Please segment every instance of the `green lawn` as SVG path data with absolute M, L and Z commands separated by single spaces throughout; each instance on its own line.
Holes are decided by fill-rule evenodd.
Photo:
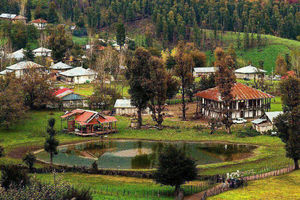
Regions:
M 56 178 L 57 179 L 70 184 L 78 188 L 89 188 L 93 194 L 93 198 L 96 200 L 111 199 L 141 199 L 139 200 L 148 199 L 173 199 L 173 195 L 174 187 L 164 186 L 157 184 L 151 179 L 136 178 L 117 176 L 93 175 L 88 174 L 70 173 L 65 173 L 63 174 L 58 174 Z M 186 194 L 190 194 L 201 191 L 205 189 L 209 186 L 207 182 L 194 181 L 188 183 L 183 186 Z M 53 183 L 53 174 L 39 174 L 35 176 L 43 182 L 49 182 Z
M 88 37 L 87 36 L 83 37 L 72 36 L 72 38 L 73 42 L 79 45 L 84 45 L 88 44 Z
M 260 180 L 252 181 L 248 182 L 248 186 L 230 191 L 223 193 L 213 197 L 207 198 L 210 200 L 223 200 L 227 199 L 234 200 L 255 200 L 259 199 L 264 200 L 300 200 L 300 170 L 288 174 L 284 175 L 277 176 Z

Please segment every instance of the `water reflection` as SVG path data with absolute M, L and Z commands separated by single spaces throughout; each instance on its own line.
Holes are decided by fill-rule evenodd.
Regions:
M 75 145 L 71 145 L 59 148 L 59 154 L 54 157 L 54 163 L 62 165 L 77 166 L 83 166 L 90 167 L 95 160 L 100 168 L 138 169 L 148 169 L 156 167 L 159 154 L 168 142 L 161 142 L 145 141 L 103 140 L 103 141 L 84 143 Z M 198 165 L 203 164 L 216 163 L 241 159 L 249 156 L 255 147 L 253 146 L 234 144 L 208 143 L 184 142 L 171 142 L 179 148 L 180 148 L 189 156 L 195 160 Z M 42 152 L 37 155 L 38 158 L 49 162 L 49 156 L 46 152 Z

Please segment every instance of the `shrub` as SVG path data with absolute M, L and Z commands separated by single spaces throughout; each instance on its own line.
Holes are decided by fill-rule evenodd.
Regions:
M 70 200 L 74 199 L 79 200 L 92 200 L 92 197 L 90 191 L 85 189 L 78 190 L 73 188 L 72 188 L 66 192 L 63 197 L 63 200 Z
M 99 170 L 98 169 L 98 163 L 97 165 L 96 161 L 92 163 L 92 169 L 95 171 Z
M 30 153 L 28 153 L 24 156 L 23 161 L 28 167 L 30 171 L 32 171 L 34 163 L 36 162 L 36 158 L 34 154 Z
M 247 137 L 253 137 L 261 135 L 261 134 L 251 127 L 249 128 L 243 129 L 239 131 L 238 130 L 237 137 L 242 137 L 240 138 Z
M 4 154 L 4 149 L 1 145 L 0 148 L 0 157 L 2 157 L 6 154 Z
M 8 189 L 11 187 L 22 187 L 27 185 L 30 183 L 30 179 L 26 171 L 22 170 L 19 169 L 18 166 L 12 165 L 7 165 L 6 167 L 5 165 L 2 171 L 1 181 L 1 186 L 6 189 Z

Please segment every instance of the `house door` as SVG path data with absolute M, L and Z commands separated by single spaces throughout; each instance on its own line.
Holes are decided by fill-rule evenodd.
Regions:
M 244 118 L 244 111 L 241 111 L 240 113 L 240 117 L 243 118 Z

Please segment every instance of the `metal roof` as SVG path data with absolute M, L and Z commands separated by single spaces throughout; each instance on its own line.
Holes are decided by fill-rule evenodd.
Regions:
M 266 73 L 267 71 L 260 69 L 257 68 L 253 66 L 249 65 L 250 66 L 243 67 L 236 70 L 235 69 L 235 73 L 248 74 L 262 73 Z
M 0 18 L 12 19 L 16 17 L 17 15 L 16 14 L 2 13 L 0 16 Z
M 10 54 L 8 54 L 8 58 L 13 59 L 20 60 L 24 58 L 25 57 L 24 53 L 24 49 L 22 49 L 24 48 L 20 49 Z
M 267 117 L 270 121 L 271 122 L 273 123 L 273 120 L 278 116 L 281 114 L 283 114 L 283 112 L 281 111 L 276 111 L 274 112 L 267 112 L 265 113 Z
M 17 63 L 8 67 L 7 68 L 7 69 L 12 70 L 19 70 L 33 68 L 44 68 L 44 66 L 38 64 L 31 61 L 24 61 Z
M 7 69 L 2 71 L 1 70 L 0 75 L 7 75 L 5 74 L 10 73 L 14 71 L 10 70 Z
M 129 99 L 117 99 L 114 106 L 116 108 L 135 108 L 135 106 L 131 105 L 131 100 Z
M 269 94 L 263 92 L 253 88 L 240 83 L 237 83 L 233 86 L 231 94 L 233 95 L 235 101 L 236 100 L 241 100 L 258 99 L 269 98 L 273 98 L 273 96 Z M 222 101 L 220 92 L 219 91 L 218 87 L 214 87 L 197 93 L 195 96 L 216 101 Z
M 45 53 L 52 52 L 52 50 L 42 47 L 41 47 L 39 48 L 38 48 L 34 50 L 33 49 L 33 53 Z
M 73 67 L 62 62 L 59 62 L 55 64 L 50 67 L 50 69 L 61 70 L 70 69 L 74 68 Z
M 252 121 L 250 121 L 254 124 L 259 124 L 268 120 L 264 119 L 256 119 Z
M 216 72 L 216 68 L 214 67 L 196 67 L 198 68 L 194 68 L 194 72 L 199 73 L 215 73 Z
M 96 72 L 90 69 L 86 69 L 82 67 L 77 67 L 72 69 L 71 69 L 64 72 L 60 72 L 60 75 L 71 77 L 81 76 L 85 76 L 96 75 Z

